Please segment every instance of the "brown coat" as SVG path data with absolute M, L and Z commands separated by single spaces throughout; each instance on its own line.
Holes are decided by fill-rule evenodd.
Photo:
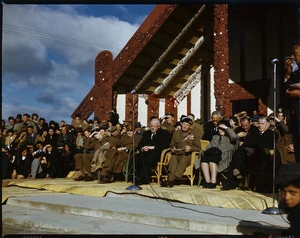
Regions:
M 295 163 L 296 162 L 295 157 L 295 153 L 289 153 L 285 146 L 287 146 L 294 143 L 293 142 L 292 134 L 288 133 L 279 138 L 278 143 L 277 141 L 276 147 L 279 153 L 281 164 Z
M 119 173 L 122 172 L 123 164 L 127 161 L 128 157 L 128 151 L 133 148 L 133 142 L 132 137 L 127 137 L 129 136 L 125 135 L 122 138 L 117 141 L 115 141 L 115 147 L 113 148 L 108 149 L 106 153 L 106 157 L 107 163 L 104 164 L 109 164 L 109 168 L 111 172 L 115 173 Z M 141 137 L 137 135 L 134 135 L 135 147 L 140 143 Z M 126 150 L 120 150 L 119 152 L 118 148 L 123 148 L 121 147 L 126 147 Z
M 201 149 L 200 138 L 199 134 L 192 130 L 188 132 L 184 132 L 180 130 L 176 130 L 173 134 L 170 146 L 171 148 L 175 148 L 174 147 L 178 149 L 185 148 L 185 146 L 190 146 L 191 148 L 190 152 L 188 153 L 183 152 L 185 151 L 179 151 L 176 153 L 172 154 L 170 160 L 168 168 L 169 172 L 170 172 L 169 176 L 172 181 L 175 177 L 179 178 L 179 180 L 182 176 L 186 168 L 190 165 L 191 161 L 191 153 L 195 151 L 200 151 Z

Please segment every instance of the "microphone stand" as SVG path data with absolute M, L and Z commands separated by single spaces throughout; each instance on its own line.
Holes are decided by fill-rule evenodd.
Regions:
M 132 154 L 133 164 L 133 185 L 130 186 L 125 189 L 128 190 L 134 190 L 132 191 L 138 190 L 142 190 L 142 188 L 137 185 L 136 184 L 136 178 L 135 174 L 136 170 L 135 165 L 135 144 L 134 135 L 135 135 L 134 133 L 132 138 L 133 146 Z M 135 108 L 134 101 L 134 94 L 137 92 L 134 90 L 131 91 L 132 97 L 132 124 L 134 127 L 134 115 L 135 117 L 134 110 L 134 106 Z
M 274 180 L 275 182 L 276 164 L 276 134 L 275 129 L 274 127 L 273 134 L 273 147 L 274 151 L 273 156 L 273 197 L 272 195 L 273 200 L 272 207 L 266 208 L 266 209 L 262 211 L 262 213 L 272 215 L 277 215 L 281 214 L 279 208 L 275 207 L 275 185 Z M 276 64 L 278 63 L 278 59 L 274 59 L 270 62 L 274 65 L 273 70 L 273 106 L 274 118 L 276 115 L 275 116 L 276 107 L 276 97 L 277 83 L 276 78 L 277 80 L 277 75 Z M 274 121 L 275 123 L 276 126 L 276 121 Z

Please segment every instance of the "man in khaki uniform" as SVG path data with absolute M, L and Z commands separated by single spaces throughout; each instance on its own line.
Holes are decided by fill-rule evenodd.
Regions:
M 204 132 L 203 126 L 200 124 L 195 122 L 195 118 L 194 114 L 191 113 L 186 116 L 190 118 L 191 118 L 193 122 L 193 124 L 191 126 L 191 130 L 195 131 L 195 133 L 199 135 L 200 139 L 202 139 Z
M 101 134 L 101 130 L 100 132 L 94 131 L 92 134 L 90 130 L 86 129 L 84 132 L 85 137 L 84 137 L 83 141 L 84 149 L 84 153 L 79 153 L 74 155 L 75 163 L 75 169 L 80 171 L 80 176 L 74 179 L 74 181 L 93 181 L 91 169 L 91 162 L 94 156 L 94 152 L 96 151 L 105 144 L 108 140 L 109 136 Z
M 176 122 L 175 121 L 174 114 L 171 112 L 167 112 L 163 118 L 162 121 L 161 128 L 167 130 L 170 134 L 170 138 L 171 138 L 173 133 L 175 129 Z
M 162 181 L 161 186 L 164 187 L 174 187 L 174 179 L 179 180 L 182 176 L 186 168 L 190 165 L 191 161 L 191 153 L 195 151 L 200 151 L 201 147 L 200 142 L 200 138 L 199 134 L 195 133 L 195 131 L 191 130 L 191 126 L 194 122 L 189 117 L 183 116 L 180 121 L 181 129 L 174 131 L 170 145 L 171 150 L 172 154 L 170 160 L 168 168 L 168 177 L 167 181 Z
M 120 139 L 118 136 L 114 136 L 114 138 L 119 138 L 116 140 L 111 140 L 110 148 L 107 150 L 105 156 L 106 158 L 103 165 L 103 169 L 101 170 L 100 177 L 100 181 L 97 183 L 101 184 L 108 183 L 112 181 L 112 177 L 113 173 L 120 173 L 122 172 L 122 168 L 125 162 L 127 161 L 128 157 L 128 153 L 130 149 L 133 149 L 133 135 L 134 137 L 135 145 L 139 145 L 138 144 L 141 138 L 139 135 L 134 135 L 133 129 L 134 128 L 130 125 L 126 127 L 126 135 L 123 135 Z

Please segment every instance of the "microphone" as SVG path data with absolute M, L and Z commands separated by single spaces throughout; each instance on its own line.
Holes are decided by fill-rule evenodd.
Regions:
M 133 94 L 137 92 L 133 89 L 130 93 Z
M 271 60 L 271 64 L 276 64 L 280 61 L 276 58 L 275 58 Z

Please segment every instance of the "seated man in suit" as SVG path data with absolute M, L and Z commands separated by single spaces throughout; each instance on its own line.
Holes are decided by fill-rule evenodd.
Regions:
M 274 136 L 273 131 L 269 129 L 270 124 L 268 118 L 265 116 L 261 116 L 258 121 L 258 130 L 248 135 L 245 141 L 233 155 L 233 160 L 231 166 L 231 170 L 234 176 L 238 177 L 241 175 L 245 177 L 249 175 L 249 188 L 255 191 L 260 192 L 269 192 L 272 188 L 272 172 L 273 158 L 270 153 L 270 150 L 273 150 Z M 238 185 L 234 186 L 224 185 L 223 190 L 232 189 Z M 239 163 L 235 162 L 239 160 Z M 277 138 L 274 139 L 277 141 Z
M 137 166 L 137 175 L 139 184 L 150 184 L 150 177 L 151 169 L 156 166 L 157 162 L 159 162 L 161 153 L 163 150 L 169 147 L 170 140 L 169 139 L 169 131 L 160 128 L 160 120 L 157 118 L 152 118 L 150 122 L 150 130 L 148 130 L 143 133 L 141 141 L 139 146 L 140 148 L 140 152 L 137 156 L 136 164 Z
M 180 121 L 181 129 L 174 131 L 170 145 L 172 156 L 171 156 L 168 168 L 168 177 L 167 181 L 162 181 L 161 186 L 164 187 L 174 187 L 174 180 L 179 180 L 182 176 L 186 168 L 190 165 L 191 161 L 191 153 L 195 151 L 201 151 L 200 139 L 200 135 L 191 129 L 193 122 L 191 118 L 183 116 Z

